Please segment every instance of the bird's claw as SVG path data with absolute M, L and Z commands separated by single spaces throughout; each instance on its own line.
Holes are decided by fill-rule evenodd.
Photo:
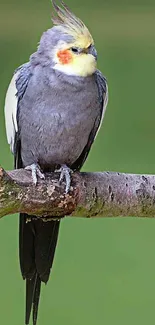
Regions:
M 58 170 L 56 170 L 56 172 L 60 172 L 60 174 L 59 183 L 63 183 L 61 182 L 65 179 L 66 184 L 65 191 L 66 195 L 69 192 L 71 183 L 71 175 L 70 175 L 73 171 L 67 166 L 66 165 L 62 165 L 60 169 Z
M 32 173 L 32 178 L 34 185 L 37 185 L 37 177 L 39 177 L 41 179 L 45 179 L 45 175 L 41 172 L 39 165 L 34 163 L 35 164 L 29 165 L 31 166 L 27 166 L 26 165 L 25 170 L 30 170 Z

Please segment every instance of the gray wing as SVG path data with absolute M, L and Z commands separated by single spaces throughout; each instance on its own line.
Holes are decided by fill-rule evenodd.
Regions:
M 31 76 L 31 68 L 29 63 L 26 63 L 18 68 L 14 73 L 13 77 L 8 88 L 5 101 L 5 119 L 6 129 L 7 139 L 11 150 L 14 155 L 16 154 L 16 149 L 15 151 L 18 131 L 18 121 L 17 117 L 18 111 L 18 105 L 19 101 L 23 96 L 27 87 L 29 80 Z
M 89 136 L 87 144 L 83 150 L 81 154 L 74 164 L 71 166 L 72 170 L 80 170 L 86 160 L 92 145 L 97 134 L 102 123 L 103 119 L 106 109 L 108 101 L 108 88 L 106 79 L 98 69 L 95 74 L 96 81 L 98 89 L 98 99 L 100 103 L 100 113 L 97 117 L 94 124 L 93 128 Z
M 17 105 L 17 116 L 16 114 L 17 122 L 17 127 L 18 125 L 18 117 L 19 103 L 20 101 L 23 97 L 27 88 L 29 81 L 32 75 L 31 67 L 30 63 L 27 63 L 23 65 L 16 70 L 18 72 L 19 70 L 19 74 L 18 77 L 16 81 L 17 95 L 18 100 Z M 15 168 L 21 168 L 23 167 L 21 157 L 21 146 L 19 134 L 18 129 L 16 133 L 15 132 L 14 150 L 14 162 Z

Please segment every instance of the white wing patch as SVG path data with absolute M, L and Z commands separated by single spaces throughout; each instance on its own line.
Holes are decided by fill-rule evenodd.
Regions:
M 7 139 L 9 146 L 10 144 L 10 149 L 12 152 L 13 154 L 14 150 L 15 134 L 18 130 L 17 119 L 17 105 L 18 99 L 16 95 L 17 94 L 16 81 L 18 77 L 20 72 L 18 71 L 13 77 L 8 88 L 6 95 L 5 102 L 5 106 L 4 110 L 5 112 L 5 120 Z

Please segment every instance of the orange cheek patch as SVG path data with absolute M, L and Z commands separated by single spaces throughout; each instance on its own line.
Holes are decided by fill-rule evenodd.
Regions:
M 71 62 L 72 62 L 73 58 L 72 55 L 69 50 L 61 50 L 57 53 L 57 57 L 58 57 L 61 64 L 67 64 Z

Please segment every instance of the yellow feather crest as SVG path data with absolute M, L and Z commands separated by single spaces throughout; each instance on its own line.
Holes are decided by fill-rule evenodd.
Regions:
M 88 29 L 82 21 L 74 15 L 63 1 L 60 1 L 62 8 L 57 5 L 54 0 L 52 0 L 52 3 L 54 8 L 57 15 L 57 16 L 52 15 L 52 20 L 54 25 L 57 25 L 61 27 L 62 31 L 74 37 L 76 43 L 82 46 L 82 47 L 86 47 L 94 43 L 93 39 Z

